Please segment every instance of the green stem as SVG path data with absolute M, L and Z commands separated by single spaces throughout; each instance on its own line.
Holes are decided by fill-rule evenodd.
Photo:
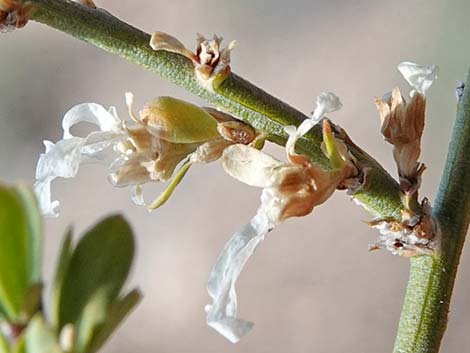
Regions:
M 149 35 L 119 20 L 104 10 L 94 10 L 67 0 L 27 0 L 32 6 L 31 19 L 67 33 L 158 74 L 172 82 L 183 87 L 214 105 L 230 113 L 269 135 L 269 140 L 282 145 L 287 138 L 282 128 L 287 125 L 297 125 L 307 117 L 298 111 L 233 73 L 217 88 L 217 92 L 210 92 L 200 85 L 196 79 L 191 62 L 182 56 L 164 51 L 153 51 L 149 45 Z M 435 206 L 434 215 L 439 223 L 442 237 L 442 250 L 438 255 L 417 257 L 411 260 L 411 273 L 394 353 L 428 353 L 437 352 L 446 326 L 449 303 L 470 215 L 470 164 L 465 158 L 465 150 L 470 150 L 470 80 L 461 103 L 447 163 Z M 365 186 L 354 195 L 372 212 L 385 217 L 401 218 L 402 207 L 399 186 L 373 158 L 351 143 L 349 147 L 362 165 L 368 169 Z M 321 130 L 316 128 L 298 142 L 299 150 L 309 155 L 316 164 L 324 168 L 331 168 L 320 148 L 321 140 Z
M 422 256 L 411 259 L 410 277 L 409 281 L 395 345 L 394 353 L 437 353 L 446 328 L 450 302 L 459 262 L 470 220 L 470 160 L 467 155 L 470 150 L 470 72 L 467 77 L 465 90 L 459 105 L 456 121 L 451 141 L 446 164 L 438 193 L 436 199 L 433 213 L 439 225 L 442 241 L 441 252 L 435 256 Z
M 195 76 L 192 62 L 180 55 L 164 51 L 154 51 L 149 45 L 150 35 L 139 30 L 123 22 L 101 9 L 95 10 L 71 1 L 63 0 L 19 0 L 32 5 L 31 19 L 62 31 L 127 60 L 159 75 L 199 96 L 214 105 L 236 116 L 256 128 L 268 134 L 270 141 L 285 145 L 286 136 L 282 128 L 287 125 L 297 125 L 307 117 L 300 112 L 233 73 L 217 88 L 217 92 L 211 92 L 200 85 Z M 373 158 L 354 146 L 350 147 L 362 165 L 370 169 L 365 185 L 355 196 L 368 209 L 375 214 L 390 218 L 400 218 L 402 208 L 399 185 Z M 322 141 L 321 128 L 317 127 L 299 141 L 297 146 L 300 151 L 310 156 L 313 162 L 325 169 L 332 168 L 320 147 Z

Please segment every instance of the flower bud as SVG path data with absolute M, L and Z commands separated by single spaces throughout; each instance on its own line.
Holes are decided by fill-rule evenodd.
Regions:
M 172 97 L 159 97 L 145 105 L 143 109 L 139 112 L 140 120 L 147 128 L 150 133 L 159 138 L 174 143 L 197 143 L 204 142 L 219 137 L 217 129 L 217 121 L 208 113 L 203 109 L 192 104 Z

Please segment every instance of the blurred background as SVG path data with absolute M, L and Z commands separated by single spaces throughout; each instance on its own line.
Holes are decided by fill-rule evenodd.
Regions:
M 377 234 L 363 223 L 370 218 L 341 191 L 311 215 L 302 219 L 291 219 L 271 233 L 247 265 L 238 283 L 239 315 L 256 323 L 255 330 L 234 346 L 205 325 L 204 305 L 209 303 L 205 282 L 219 252 L 232 233 L 251 218 L 258 206 L 260 190 L 248 187 L 225 175 L 219 163 L 193 168 L 167 205 L 151 214 L 131 202 L 128 189 L 115 189 L 106 181 L 107 171 L 102 166 L 84 166 L 76 179 L 59 180 L 53 184 L 53 196 L 61 201 L 61 217 L 46 221 L 45 278 L 51 278 L 55 259 L 66 226 L 73 223 L 78 234 L 106 214 L 123 212 L 133 226 L 138 238 L 138 254 L 129 286 L 139 286 L 145 294 L 144 300 L 106 347 L 105 352 L 213 353 L 348 352 L 391 352 L 408 274 L 408 261 L 383 252 L 367 253 L 367 245 Z M 470 65 L 470 43 L 468 28 L 470 4 L 467 0 L 380 1 L 364 0 L 292 0 L 288 2 L 277 0 L 192 0 L 152 1 L 96 0 L 97 4 L 126 21 L 148 32 L 158 30 L 171 33 L 192 48 L 196 31 L 208 35 L 221 34 L 228 40 L 237 39 L 241 45 L 233 52 L 232 70 L 306 113 L 313 111 L 315 96 L 325 90 L 333 91 L 341 97 L 345 107 L 331 118 L 346 128 L 355 141 L 373 155 L 395 175 L 390 146 L 382 140 L 373 99 L 398 85 L 407 92 L 408 88 L 395 67 L 403 60 L 440 65 L 441 75 L 428 94 L 427 128 L 424 135 L 422 159 L 428 167 L 423 180 L 422 194 L 433 200 L 441 175 L 455 114 L 454 88 Z M 116 106 L 122 117 L 126 117 L 124 91 L 134 91 L 139 106 L 157 95 L 170 95 L 197 103 L 203 103 L 183 90 L 133 65 L 56 31 L 31 22 L 26 28 L 0 37 L 0 180 L 33 182 L 36 160 L 43 149 L 42 140 L 56 141 L 62 137 L 61 121 L 65 112 L 76 103 L 91 102 Z M 442 348 L 443 353 L 470 352 L 470 255 L 464 252 L 453 301 L 449 327 Z M 148 197 L 156 196 L 162 185 L 156 185 L 146 189 Z M 281 149 L 271 145 L 267 150 L 281 157 Z

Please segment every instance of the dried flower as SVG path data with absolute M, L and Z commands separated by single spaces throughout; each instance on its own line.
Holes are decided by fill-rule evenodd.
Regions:
M 410 94 L 410 101 L 406 102 L 398 88 L 394 88 L 389 98 L 383 99 L 376 98 L 376 104 L 382 123 L 382 133 L 386 141 L 393 145 L 393 154 L 397 165 L 401 188 L 404 193 L 403 198 L 404 209 L 400 220 L 388 219 L 377 219 L 368 224 L 373 227 L 379 229 L 381 236 L 370 246 L 371 250 L 383 248 L 388 250 L 394 254 L 407 257 L 431 253 L 439 248 L 439 237 L 437 225 L 431 214 L 431 207 L 426 199 L 422 200 L 421 207 L 418 202 L 418 192 L 421 182 L 421 176 L 425 169 L 424 164 L 417 162 L 421 152 L 421 138 L 423 133 L 425 121 L 426 92 L 437 77 L 438 66 L 422 66 L 408 62 L 403 62 L 397 66 L 403 76 L 413 88 Z
M 126 98 L 132 122 L 121 121 L 113 107 L 108 111 L 100 105 L 92 103 L 81 104 L 74 107 L 65 114 L 62 125 L 64 130 L 64 138 L 55 144 L 45 140 L 46 152 L 40 156 L 37 167 L 35 189 L 44 215 L 58 216 L 59 201 L 51 201 L 51 183 L 56 177 L 71 178 L 76 176 L 80 165 L 85 163 L 96 162 L 106 165 L 110 169 L 109 180 L 116 187 L 132 186 L 132 200 L 137 204 L 145 206 L 141 185 L 150 182 L 167 181 L 173 174 L 178 164 L 186 158 L 186 161 L 161 195 L 149 205 L 149 209 L 154 209 L 160 206 L 168 199 L 193 163 L 209 163 L 221 157 L 224 148 L 239 141 L 226 140 L 218 131 L 218 122 L 210 113 L 189 103 L 170 97 L 160 97 L 145 105 L 138 117 L 133 111 L 133 94 L 127 93 Z M 70 131 L 71 127 L 81 122 L 88 122 L 96 125 L 100 129 L 84 137 L 73 136 Z M 232 121 L 238 124 L 243 131 L 249 130 L 245 123 Z M 244 143 L 252 142 L 245 139 Z
M 26 2 L 24 5 L 15 0 L 0 0 L 0 33 L 4 33 L 12 31 L 17 28 L 21 28 L 25 26 L 29 19 L 30 4 Z
M 296 154 L 294 150 L 297 139 L 306 133 L 327 114 L 342 107 L 338 97 L 331 93 L 324 93 L 318 97 L 316 110 L 312 118 L 304 121 L 298 128 L 289 127 L 285 130 L 290 134 L 286 147 L 288 163 L 282 162 L 252 147 L 238 144 L 225 148 L 222 159 L 223 167 L 228 174 L 249 185 L 263 188 L 260 206 L 251 221 L 234 234 L 222 251 L 210 275 L 208 286 L 209 293 L 213 300 L 212 304 L 206 306 L 208 324 L 232 342 L 236 342 L 252 328 L 252 323 L 236 317 L 237 307 L 235 284 L 242 269 L 248 259 L 270 230 L 288 218 L 305 216 L 311 212 L 314 208 L 327 200 L 342 181 L 357 173 L 345 146 L 333 136 L 328 120 L 323 119 L 323 129 L 326 154 L 337 169 L 325 172 L 312 164 L 308 157 Z
M 433 81 L 437 76 L 438 66 L 430 66 L 426 67 L 408 62 L 404 62 L 397 66 L 399 70 L 413 88 L 410 94 L 410 101 L 406 102 L 398 88 L 394 88 L 390 96 L 385 99 L 376 98 L 375 102 L 382 122 L 382 126 L 381 130 L 385 140 L 394 146 L 393 153 L 397 166 L 401 185 L 403 190 L 410 195 L 416 193 L 419 188 L 421 175 L 425 168 L 423 164 L 417 163 L 421 152 L 421 137 L 423 132 L 425 120 L 425 107 L 426 103 L 425 94 L 430 87 Z
M 211 90 L 222 82 L 230 73 L 230 53 L 236 47 L 237 42 L 232 40 L 226 48 L 221 48 L 222 38 L 216 35 L 211 39 L 207 39 L 203 36 L 197 33 L 197 47 L 194 53 L 188 49 L 176 38 L 168 34 L 161 32 L 154 32 L 151 37 L 150 46 L 155 50 L 163 50 L 180 54 L 186 57 L 192 61 L 194 65 L 196 75 L 200 83 L 206 88 Z

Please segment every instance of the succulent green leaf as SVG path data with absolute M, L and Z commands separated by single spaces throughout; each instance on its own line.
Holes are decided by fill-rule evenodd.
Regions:
M 122 298 L 118 299 L 110 305 L 105 321 L 103 324 L 95 334 L 92 341 L 87 350 L 87 353 L 94 353 L 98 351 L 121 323 L 140 301 L 142 297 L 141 293 L 136 288 Z
M 80 239 L 69 260 L 64 274 L 59 274 L 60 290 L 58 297 L 58 330 L 68 323 L 77 324 L 81 318 L 86 307 L 102 288 L 106 288 L 107 302 L 112 303 L 119 293 L 129 273 L 134 254 L 134 241 L 132 232 L 128 224 L 122 216 L 112 216 L 103 220 L 90 230 Z
M 220 136 L 217 130 L 217 121 L 205 110 L 193 104 L 171 97 L 159 97 L 147 104 L 140 112 L 141 119 L 146 123 L 152 133 L 165 140 L 175 143 L 195 143 L 204 142 Z
M 37 314 L 31 321 L 24 335 L 25 337 L 25 348 L 23 351 L 26 353 L 62 353 L 58 340 L 57 336 L 52 328 L 47 325 L 41 314 Z
M 23 186 L 11 187 L 0 184 L 0 268 L 4 269 L 0 273 L 0 306 L 1 312 L 10 322 L 20 322 L 26 296 L 31 287 L 41 281 L 41 244 L 42 228 L 41 219 L 37 204 L 33 194 L 30 190 Z

